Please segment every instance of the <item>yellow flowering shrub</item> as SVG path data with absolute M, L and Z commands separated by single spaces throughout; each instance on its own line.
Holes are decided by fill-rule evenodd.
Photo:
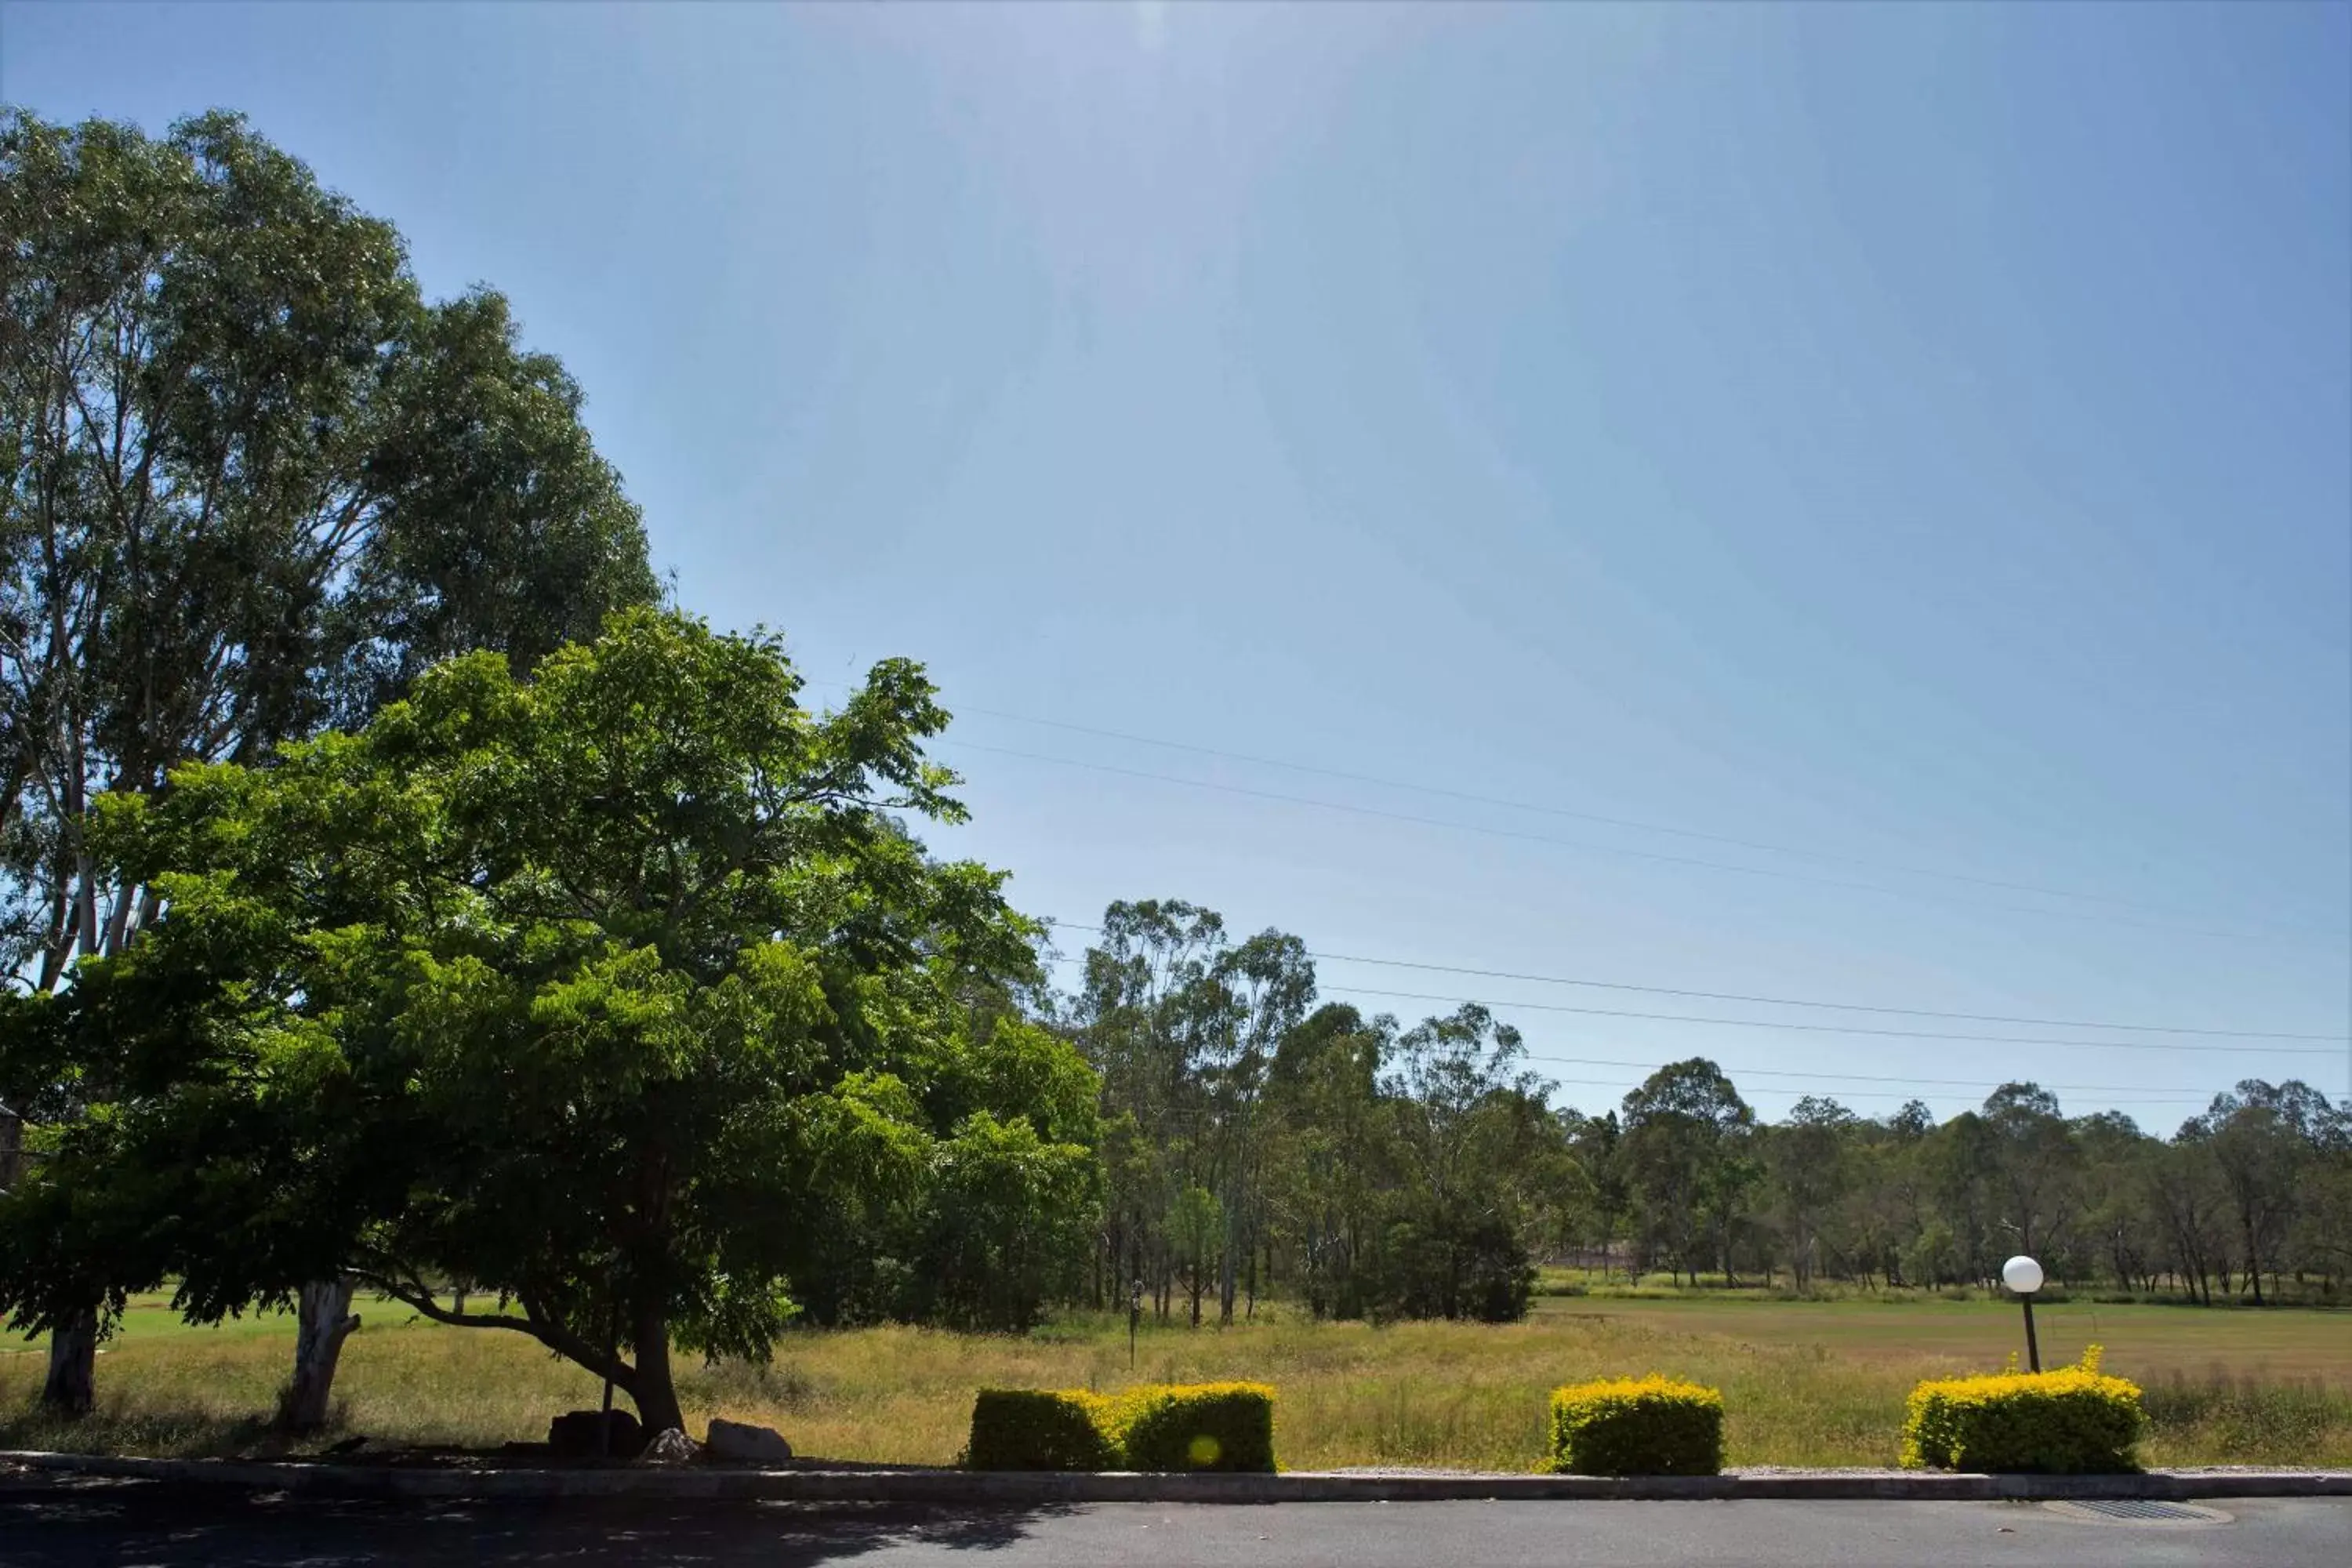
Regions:
M 1104 1397 L 1083 1390 L 982 1389 L 975 1396 L 969 1443 L 963 1461 L 969 1468 L 986 1470 L 1107 1470 L 1119 1468 L 1116 1447 L 1103 1432 Z
M 1242 1381 L 1190 1385 L 1148 1385 L 1115 1398 L 1108 1424 L 1129 1469 L 1156 1471 L 1275 1471 L 1273 1420 L 1275 1392 L 1271 1386 Z
M 1551 1442 L 1553 1467 L 1559 1471 L 1607 1475 L 1714 1475 L 1721 1469 L 1723 1406 L 1720 1391 L 1654 1374 L 1646 1378 L 1601 1381 L 1561 1387 L 1551 1395 Z
M 1981 1471 L 2107 1472 L 2137 1469 L 2132 1450 L 2147 1425 L 2137 1384 L 2100 1372 L 2100 1347 L 2094 1345 L 2079 1365 L 2040 1373 L 2010 1373 L 1920 1383 L 1908 1399 L 1902 1455 L 1903 1465 Z
M 976 1398 L 965 1463 L 970 1468 L 1035 1470 L 1274 1471 L 1273 1390 L 1269 1385 L 1235 1382 L 1191 1385 L 1144 1385 L 1113 1396 L 1083 1390 L 982 1390 Z

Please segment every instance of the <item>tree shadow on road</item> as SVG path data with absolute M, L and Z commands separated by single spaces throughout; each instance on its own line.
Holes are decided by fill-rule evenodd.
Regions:
M 0 1490 L 0 1560 L 10 1568 L 73 1568 L 125 1562 L 163 1568 L 366 1568 L 393 1564 L 463 1564 L 472 1568 L 589 1568 L 598 1564 L 690 1564 L 697 1568 L 805 1568 L 904 1545 L 951 1552 L 989 1552 L 1019 1542 L 1035 1520 L 1068 1511 L 1066 1505 L 977 1509 L 927 1506 L 705 1500 L 683 1502 L 604 1499 L 525 1500 L 339 1501 L 116 1483 Z

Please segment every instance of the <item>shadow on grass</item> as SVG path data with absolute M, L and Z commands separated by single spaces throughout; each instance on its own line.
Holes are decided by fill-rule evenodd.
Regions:
M 482 1568 L 587 1568 L 652 1562 L 689 1563 L 712 1568 L 804 1568 L 903 1545 L 984 1552 L 1014 1545 L 1038 1520 L 1071 1511 L 1064 1505 L 984 1510 L 873 1505 L 703 1501 L 681 1503 L 603 1499 L 494 1501 L 352 1502 L 117 1483 L 0 1490 L 0 1537 L 9 1568 L 76 1568 L 100 1562 L 128 1562 L 170 1568 L 361 1568 L 365 1565 L 449 1562 Z
M 31 1405 L 0 1412 L 0 1450 L 173 1458 L 260 1460 L 328 1458 L 348 1466 L 596 1468 L 628 1468 L 630 1461 L 555 1458 L 543 1444 L 509 1443 L 496 1448 L 380 1441 L 352 1432 L 348 1415 L 340 1409 L 328 1426 L 304 1435 L 289 1434 L 260 1415 L 225 1415 L 199 1411 L 99 1411 L 78 1420 L 61 1419 Z M 953 1467 L 835 1459 L 803 1455 L 791 1459 L 718 1468 L 827 1471 L 877 1471 L 939 1470 Z
M 77 1420 L 59 1419 L 33 1405 L 0 1410 L 0 1449 L 184 1458 L 274 1457 L 312 1449 L 332 1436 L 299 1445 L 273 1427 L 268 1416 L 257 1414 L 229 1415 L 202 1411 L 172 1412 L 101 1410 Z

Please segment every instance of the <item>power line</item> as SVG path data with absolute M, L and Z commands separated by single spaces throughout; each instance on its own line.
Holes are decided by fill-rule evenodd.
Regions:
M 1717 1064 L 1727 1076 L 1753 1079 L 1758 1078 L 1820 1079 L 1896 1085 L 1911 1088 L 1959 1089 L 1988 1094 L 2002 1086 L 1979 1081 L 1882 1075 L 1768 1069 Z M 2037 1087 L 2054 1092 L 2137 1096 L 2147 1103 L 2206 1102 L 2211 1096 L 2200 1093 L 2145 1095 L 2146 1085 L 2128 1086 L 2044 1083 L 2035 1080 Z M 1570 1066 L 1621 1068 L 1652 1073 L 1664 1064 L 1635 1060 L 1591 1058 L 1528 1053 L 1528 1059 Z
M 2279 934 L 2232 931 L 2032 906 L 2000 904 L 1918 890 L 1563 838 L 1158 773 L 959 740 L 946 740 L 936 743 L 987 753 L 1353 815 L 1652 861 L 1986 910 L 2099 923 L 2222 940 L 2260 942 L 2280 940 Z
M 1873 1037 L 2231 1055 L 2307 1055 L 2334 1057 L 2334 1047 L 2196 1045 L 2172 1042 L 2084 1040 L 2047 1037 L 2017 1037 L 1966 1032 L 1905 1030 L 1852 1025 L 1743 1019 L 1582 1006 L 1560 1004 L 1496 1000 L 1321 983 L 1319 990 L 1340 994 L 1443 1004 L 1454 1006 L 1477 1005 L 1498 1011 L 1530 1010 L 1585 1016 Z
M 1360 963 L 1518 981 L 1761 1005 L 1810 1007 L 1884 1015 L 2036 1026 L 2249 1039 L 2340 1041 L 2346 1036 L 2141 1025 L 1965 1013 L 1698 991 L 1522 973 L 1324 952 L 1312 955 L 1321 961 Z
M 1917 1096 L 1892 1090 L 1858 1090 L 1847 1091 L 1843 1097 L 1850 1099 L 1871 1098 L 1907 1100 Z M 1583 1079 L 1548 1079 L 1555 1087 L 1570 1086 L 1600 1088 L 1612 1089 L 1619 1087 L 1618 1081 Z M 2116 1104 L 2142 1104 L 2176 1103 L 2170 1100 L 2160 1101 L 2143 1099 L 2113 1100 Z
M 1107 728 L 959 703 L 956 711 L 1107 739 L 1487 805 L 1894 873 L 2109 905 L 2161 914 L 2172 912 L 2159 906 L 2108 895 L 1881 861 L 1844 854 L 1617 816 L 1240 752 Z M 830 689 L 853 689 L 845 682 L 812 681 Z M 1068 761 L 1024 752 L 1007 752 L 1047 761 Z M 982 749 L 978 742 L 950 742 Z
M 2246 1047 L 2180 1044 L 2172 1042 L 2077 1040 L 2042 1037 L 2014 1037 L 1965 1033 L 1905 1030 L 1854 1026 L 1726 1018 L 1586 1007 L 1559 1004 L 1483 1001 L 1478 999 L 1328 984 L 1321 989 L 1344 994 L 1456 1005 L 1473 1004 L 1498 1010 L 1531 1010 L 1582 1016 L 1813 1033 L 1866 1036 L 1877 1037 L 2216 1054 L 2261 1055 L 2294 1054 L 2335 1057 L 2335 1049 L 2312 1047 Z
M 1349 963 L 1515 981 L 1698 999 L 1964 1021 L 2245 1039 L 2342 1041 L 2352 1036 L 2207 1028 L 1979 1014 L 1673 988 L 1309 951 L 1306 955 L 1319 962 Z M 1074 922 L 1056 922 L 1055 928 L 1100 933 L 1101 927 Z M 1968 1039 L 1985 1037 L 1969 1035 L 1924 1037 Z M 1664 1016 L 1642 1014 L 1612 1014 L 1608 1016 L 1647 1017 Z M 2089 1043 L 2036 1041 L 2029 1043 Z
M 1879 861 L 1843 854 L 1709 832 L 1355 772 L 999 710 L 958 704 L 956 711 L 1133 743 L 1472 803 L 1690 839 L 1895 873 L 2111 905 L 2160 914 L 2171 912 L 2160 907 L 2112 896 Z

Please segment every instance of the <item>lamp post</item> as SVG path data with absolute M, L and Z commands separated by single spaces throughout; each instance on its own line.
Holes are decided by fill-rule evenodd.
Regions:
M 1135 1369 L 1137 1351 L 1136 1345 L 1138 1328 L 1141 1315 L 1144 1289 L 1144 1281 L 1139 1277 L 1132 1282 L 1129 1309 L 1130 1349 L 1130 1370 Z
M 2030 1370 L 2035 1373 L 2041 1372 L 2032 1309 L 2032 1298 L 2045 1281 L 2042 1267 L 2032 1257 L 2020 1255 L 2010 1258 L 2002 1267 L 2001 1277 L 2008 1288 L 2018 1296 L 2022 1305 Z

